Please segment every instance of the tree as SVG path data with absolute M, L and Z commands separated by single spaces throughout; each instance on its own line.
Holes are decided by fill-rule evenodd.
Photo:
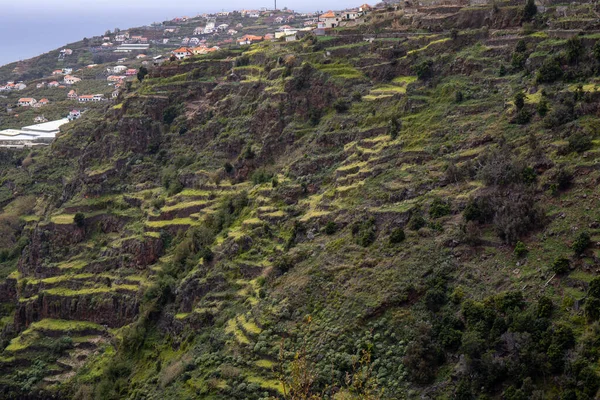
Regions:
M 567 47 L 566 51 L 567 61 L 572 64 L 577 62 L 583 53 L 584 49 L 582 42 L 578 36 L 572 36 L 567 42 Z
M 139 82 L 142 82 L 147 74 L 148 74 L 148 71 L 146 67 L 142 66 L 141 66 L 137 74 L 137 78 Z
M 526 96 L 522 91 L 520 91 L 515 94 L 514 100 L 517 111 L 519 111 L 523 108 L 525 104 L 525 100 Z
M 85 222 L 85 216 L 83 213 L 79 212 L 75 214 L 74 218 L 74 222 L 77 226 L 77 227 L 81 228 L 84 226 Z
M 525 5 L 523 9 L 523 21 L 531 21 L 533 18 L 537 13 L 537 7 L 535 4 L 534 0 L 527 0 Z

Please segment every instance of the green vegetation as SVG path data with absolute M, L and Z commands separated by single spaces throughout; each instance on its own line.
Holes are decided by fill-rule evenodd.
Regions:
M 33 397 L 67 399 L 371 399 L 594 399 L 600 387 L 599 359 L 600 281 L 595 265 L 600 254 L 600 215 L 597 210 L 598 155 L 600 142 L 599 39 L 592 29 L 597 16 L 590 4 L 548 5 L 542 14 L 531 0 L 518 4 L 498 3 L 485 6 L 420 7 L 415 16 L 393 8 L 371 10 L 364 23 L 332 29 L 327 37 L 308 34 L 297 41 L 264 41 L 253 46 L 222 45 L 220 51 L 152 67 L 130 57 L 123 63 L 139 73 L 128 79 L 114 103 L 92 104 L 79 120 L 68 124 L 51 146 L 0 150 L 0 397 L 12 400 Z M 108 52 L 90 52 L 101 44 L 94 39 L 74 46 L 77 59 L 58 60 L 58 53 L 0 69 L 7 77 L 46 75 L 60 63 L 82 66 L 97 59 L 101 65 L 77 72 L 86 78 L 77 89 L 108 91 L 103 71 L 116 62 Z M 7 128 L 33 118 L 41 108 L 7 111 L 18 96 L 54 96 L 47 115 L 59 115 L 68 104 L 63 90 L 36 89 L 34 80 L 23 93 L 7 93 L 0 111 L 0 123 Z M 273 30 L 271 16 L 251 19 L 236 13 L 216 18 L 248 35 Z M 176 26 L 180 32 L 151 31 L 170 37 L 188 37 L 207 20 L 202 16 L 163 24 Z M 147 28 L 136 28 L 129 35 L 147 35 Z M 169 44 L 149 50 L 167 52 Z M 288 24 L 303 25 L 300 17 Z

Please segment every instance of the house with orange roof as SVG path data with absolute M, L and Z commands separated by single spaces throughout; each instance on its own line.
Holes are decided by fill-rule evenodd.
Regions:
M 25 106 L 30 107 L 37 103 L 37 100 L 33 98 L 20 98 L 18 101 L 18 106 Z
M 240 45 L 249 45 L 253 43 L 262 41 L 264 38 L 261 36 L 249 35 L 245 35 L 243 36 L 236 41 Z
M 49 100 L 45 98 L 42 99 L 38 102 L 36 103 L 39 105 L 47 105 L 49 104 Z
M 62 75 L 63 73 L 62 69 L 58 69 L 60 70 L 54 70 L 52 73 L 52 75 Z
M 359 7 L 359 12 L 366 13 L 372 11 L 372 7 L 369 5 L 365 3 Z
M 135 69 L 127 69 L 125 73 L 126 76 L 133 76 L 137 74 L 137 70 Z
M 81 78 L 75 77 L 70 75 L 66 75 L 64 78 L 64 83 L 70 85 L 76 84 L 76 83 L 81 81 Z
M 69 90 L 71 91 L 67 94 L 67 98 L 73 100 L 77 100 L 78 96 L 75 90 Z
M 191 57 L 194 53 L 193 52 L 190 48 L 186 47 L 181 47 L 177 49 L 172 51 L 172 54 L 179 60 L 180 60 Z
M 337 27 L 342 19 L 340 15 L 332 11 L 328 11 L 328 12 L 319 16 L 319 20 L 318 27 L 328 29 Z
M 48 83 L 48 87 L 59 87 L 59 85 L 60 85 L 58 81 L 52 81 Z

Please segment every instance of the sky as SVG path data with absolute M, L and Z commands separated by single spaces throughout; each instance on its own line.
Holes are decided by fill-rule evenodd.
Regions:
M 273 6 L 273 0 L 221 0 L 217 1 L 195 0 L 0 0 L 0 8 L 3 20 L 0 26 L 0 65 L 32 57 L 82 39 L 88 37 L 104 34 L 106 30 L 117 28 L 125 29 L 186 15 L 190 16 L 202 13 L 245 8 L 249 9 Z M 297 11 L 323 11 L 361 5 L 363 1 L 341 0 L 277 0 L 278 8 L 288 7 Z

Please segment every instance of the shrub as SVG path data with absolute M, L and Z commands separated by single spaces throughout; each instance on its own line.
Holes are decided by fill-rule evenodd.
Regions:
M 572 248 L 577 256 L 583 253 L 591 243 L 591 241 L 589 233 L 585 232 L 581 232 L 577 237 L 575 241 L 572 246 Z
M 341 99 L 337 99 L 333 104 L 333 108 L 335 109 L 337 113 L 344 113 L 349 110 L 350 106 L 349 105 L 345 100 Z
M 519 257 L 520 258 L 524 256 L 528 253 L 528 251 L 524 243 L 520 241 L 519 240 L 515 246 L 514 251 L 515 256 Z
M 536 78 L 537 83 L 550 83 L 560 79 L 563 75 L 563 71 L 559 62 L 557 58 L 552 57 L 545 60 L 540 68 L 537 73 Z
M 551 299 L 545 296 L 542 296 L 538 301 L 537 312 L 537 316 L 540 318 L 550 318 L 553 310 L 553 304 Z
M 515 123 L 520 125 L 524 125 L 530 122 L 531 118 L 531 114 L 526 110 L 522 109 L 517 112 L 517 113 L 514 120 Z
M 174 105 L 172 105 L 168 107 L 163 111 L 163 119 L 164 123 L 169 125 L 176 119 L 179 114 L 179 107 Z
M 600 40 L 597 40 L 593 48 L 593 54 L 595 59 L 599 62 L 600 62 Z
M 394 228 L 391 233 L 389 240 L 390 244 L 396 244 L 400 243 L 404 241 L 406 236 L 404 230 L 401 228 Z
M 597 321 L 600 317 L 600 299 L 595 297 L 588 297 L 585 302 L 585 315 L 589 321 Z
M 535 4 L 534 0 L 526 0 L 526 3 L 523 8 L 522 13 L 522 17 L 523 21 L 531 21 L 533 18 L 537 13 L 537 7 Z
M 568 148 L 571 152 L 583 153 L 584 152 L 591 149 L 593 145 L 591 137 L 582 132 L 577 132 L 569 137 L 568 140 L 569 143 Z
M 514 97 L 514 102 L 517 110 L 522 110 L 525 105 L 526 94 L 522 91 L 520 91 L 516 93 Z
M 427 224 L 424 218 L 419 214 L 413 214 L 410 219 L 408 225 L 409 229 L 416 231 L 422 228 Z
M 460 103 L 464 100 L 464 96 L 462 91 L 457 91 L 455 94 L 455 101 L 456 103 Z
M 567 41 L 566 50 L 566 55 L 568 63 L 573 63 L 577 62 L 583 53 L 584 51 L 584 47 L 578 35 L 572 37 Z
M 588 296 L 600 299 L 600 278 L 595 278 L 590 281 L 588 291 Z
M 414 69 L 415 73 L 420 80 L 424 80 L 428 79 L 432 76 L 433 72 L 433 62 L 430 60 L 425 60 L 415 65 Z
M 537 106 L 537 112 L 541 117 L 545 117 L 547 114 L 549 110 L 549 105 L 548 100 L 544 97 L 542 97 Z
M 372 217 L 362 221 L 355 221 L 352 227 L 352 233 L 355 238 L 357 244 L 363 247 L 367 247 L 371 245 L 375 240 L 376 236 L 376 228 L 375 219 Z
M 74 215 L 74 223 L 75 223 L 77 227 L 81 228 L 84 226 L 85 222 L 85 216 L 83 213 L 79 212 Z
M 352 97 L 353 101 L 359 102 L 362 101 L 362 95 L 359 91 L 355 91 L 352 93 Z
M 551 112 L 547 114 L 544 120 L 544 126 L 549 129 L 555 128 L 573 120 L 575 118 L 575 114 L 574 105 L 568 103 L 566 104 L 561 104 L 553 108 Z
M 396 139 L 402 127 L 402 122 L 398 118 L 394 116 L 390 120 L 388 124 L 388 133 L 391 137 L 392 139 Z
M 266 183 L 273 179 L 274 175 L 274 174 L 267 171 L 263 168 L 256 170 L 252 175 L 252 181 L 254 185 L 258 185 Z
M 437 218 L 450 214 L 450 205 L 445 201 L 440 200 L 442 199 L 436 198 L 435 198 L 432 203 L 429 210 L 429 214 L 431 218 Z
M 332 235 L 336 233 L 337 231 L 337 225 L 336 223 L 332 221 L 328 221 L 324 229 L 324 232 L 328 235 Z
M 556 274 L 561 274 L 566 273 L 569 269 L 570 265 L 570 261 L 566 258 L 562 257 L 558 257 L 553 263 L 551 267 L 552 272 Z

